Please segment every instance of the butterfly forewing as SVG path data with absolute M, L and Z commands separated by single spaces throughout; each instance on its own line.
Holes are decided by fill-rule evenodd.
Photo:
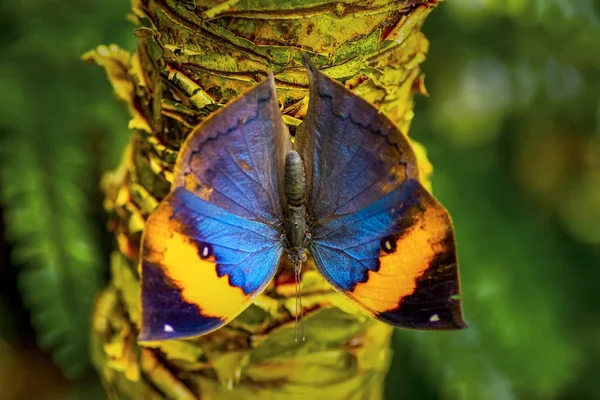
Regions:
M 446 212 L 421 185 L 417 180 L 410 179 L 401 186 L 359 212 L 337 218 L 315 228 L 310 249 L 316 264 L 326 278 L 342 293 L 349 297 L 375 317 L 396 326 L 424 329 L 448 329 L 464 327 L 460 309 L 460 303 L 456 297 L 459 293 L 458 275 L 454 239 L 450 221 Z

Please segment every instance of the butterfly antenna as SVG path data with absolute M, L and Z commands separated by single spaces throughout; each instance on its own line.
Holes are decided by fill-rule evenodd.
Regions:
M 298 313 L 299 301 L 298 290 L 299 292 L 298 285 L 298 279 L 297 268 L 295 264 L 294 267 L 295 287 L 296 295 L 296 299 L 295 318 L 294 335 L 294 339 L 297 343 L 298 339 L 297 331 L 298 323 Z
M 304 319 L 304 315 L 302 303 L 302 298 L 300 290 L 300 281 L 301 277 L 300 275 L 300 271 L 299 269 L 298 276 L 298 282 L 299 280 L 297 296 L 299 300 L 300 310 L 301 320 L 300 325 L 301 323 L 302 342 L 305 342 L 305 332 Z
M 294 333 L 294 337 L 295 341 L 298 341 L 297 329 L 298 327 L 298 314 L 300 313 L 301 334 L 303 343 L 305 340 L 304 317 L 303 310 L 301 294 L 300 290 L 301 274 L 300 275 L 301 267 L 301 262 L 296 262 L 294 265 L 295 278 L 296 298 L 295 326 Z

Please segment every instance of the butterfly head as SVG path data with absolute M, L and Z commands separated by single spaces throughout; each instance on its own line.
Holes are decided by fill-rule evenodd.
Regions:
M 305 248 L 301 247 L 297 247 L 293 248 L 287 249 L 287 253 L 289 261 L 293 264 L 295 269 L 299 268 L 307 259 L 306 251 Z

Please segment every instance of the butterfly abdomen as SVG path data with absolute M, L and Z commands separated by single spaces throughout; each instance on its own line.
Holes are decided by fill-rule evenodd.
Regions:
M 298 152 L 293 150 L 286 153 L 284 178 L 286 201 L 286 208 L 284 218 L 284 223 L 288 249 L 288 253 L 292 258 L 296 256 L 301 257 L 304 253 L 306 233 L 306 178 L 303 163 Z
M 288 205 L 299 206 L 304 206 L 305 204 L 306 180 L 304 168 L 300 155 L 295 150 L 291 150 L 286 154 L 285 167 L 285 192 Z

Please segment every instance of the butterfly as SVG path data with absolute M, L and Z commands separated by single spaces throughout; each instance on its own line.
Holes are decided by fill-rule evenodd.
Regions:
M 218 329 L 240 314 L 273 279 L 282 256 L 287 256 L 298 274 L 309 252 L 321 274 L 339 292 L 375 318 L 398 327 L 437 330 L 465 328 L 460 305 L 458 271 L 454 235 L 449 214 L 421 184 L 415 154 L 408 140 L 393 123 L 373 106 L 306 62 L 310 82 L 308 111 L 293 141 L 279 111 L 273 75 L 205 119 L 190 134 L 178 154 L 171 191 L 148 218 L 142 239 L 140 259 L 141 279 L 142 323 L 139 341 L 187 338 L 202 335 Z

